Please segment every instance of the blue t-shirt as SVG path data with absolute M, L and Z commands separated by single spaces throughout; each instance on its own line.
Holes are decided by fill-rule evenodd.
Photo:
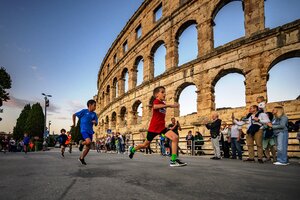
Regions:
M 24 137 L 23 141 L 24 145 L 28 145 L 30 141 L 30 137 L 29 136 L 25 136 L 27 137 Z
M 98 120 L 97 116 L 95 112 L 91 112 L 87 109 L 84 109 L 74 114 L 80 119 L 80 123 L 81 133 L 86 132 L 84 133 L 92 134 L 94 133 L 93 129 L 93 125 L 92 121 L 95 120 L 96 122 L 96 124 L 98 124 Z

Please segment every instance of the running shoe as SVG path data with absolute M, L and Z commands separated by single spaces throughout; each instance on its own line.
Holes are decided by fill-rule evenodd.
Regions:
M 286 163 L 276 162 L 272 164 L 277 165 L 285 166 L 289 164 Z
M 133 146 L 129 146 L 128 152 L 129 154 L 129 158 L 132 159 L 134 155 L 133 151 L 132 153 Z
M 80 161 L 82 165 L 87 165 L 87 164 L 84 159 L 79 158 L 78 160 Z
M 183 162 L 182 162 L 178 159 L 174 160 L 176 161 L 172 161 L 171 159 L 170 163 L 170 167 L 180 167 L 185 166 L 188 164 Z

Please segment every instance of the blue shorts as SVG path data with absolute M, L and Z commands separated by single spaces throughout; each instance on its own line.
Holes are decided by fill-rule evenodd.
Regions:
M 87 132 L 83 132 L 81 133 L 84 140 L 87 140 L 85 139 L 90 138 L 91 142 L 93 138 L 93 134 L 85 133 Z

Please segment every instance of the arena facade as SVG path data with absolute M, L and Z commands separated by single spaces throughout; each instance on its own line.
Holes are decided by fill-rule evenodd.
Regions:
M 100 138 L 106 134 L 107 129 L 129 134 L 131 140 L 143 139 L 152 113 L 149 103 L 154 88 L 161 85 L 166 87 L 167 93 L 167 102 L 178 102 L 181 93 L 187 86 L 194 85 L 197 89 L 197 112 L 184 116 L 180 116 L 179 109 L 167 109 L 166 121 L 169 122 L 171 117 L 176 117 L 180 122 L 183 129 L 180 133 L 180 137 L 185 137 L 188 130 L 199 131 L 208 139 L 210 134 L 202 124 L 216 108 L 215 101 L 215 85 L 223 77 L 232 73 L 238 73 L 244 77 L 246 107 L 217 109 L 221 120 L 230 123 L 231 113 L 235 113 L 236 117 L 243 117 L 250 105 L 256 104 L 256 97 L 261 96 L 267 97 L 267 84 L 269 77 L 269 72 L 275 64 L 289 58 L 300 57 L 300 19 L 273 29 L 265 28 L 265 0 L 247 0 L 239 1 L 243 4 L 245 36 L 218 47 L 214 48 L 214 36 L 213 32 L 214 20 L 218 12 L 231 1 L 223 0 L 145 0 L 127 23 L 111 46 L 102 62 L 98 75 L 98 93 L 95 97 L 98 106 L 96 111 L 99 118 L 99 124 L 95 129 L 95 137 Z M 182 33 L 191 25 L 195 25 L 197 29 L 197 41 L 198 51 L 197 58 L 187 63 L 179 65 L 178 41 Z M 270 110 L 277 105 L 282 105 L 291 121 L 300 120 L 300 99 L 269 103 L 266 109 Z M 162 44 L 166 48 L 165 63 L 165 71 L 161 74 L 155 74 L 154 56 L 156 51 Z M 300 157 L 299 145 L 295 133 L 290 133 L 289 144 L 289 155 Z M 141 69 L 143 72 L 142 83 L 138 83 L 138 73 Z M 211 153 L 211 144 L 208 141 L 203 149 Z M 142 117 L 138 112 L 138 108 L 142 104 Z M 141 61 L 143 68 L 138 70 Z M 162 16 L 157 17 L 159 11 Z

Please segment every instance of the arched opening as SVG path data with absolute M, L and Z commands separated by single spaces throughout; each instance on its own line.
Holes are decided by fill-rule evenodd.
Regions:
M 151 51 L 151 56 L 153 60 L 153 67 L 154 73 L 153 71 L 154 77 L 156 77 L 164 73 L 166 68 L 165 66 L 166 58 L 166 49 L 163 41 L 158 41 L 153 47 Z
M 190 20 L 182 25 L 178 30 L 176 36 L 176 41 L 178 45 L 178 66 L 179 66 L 192 60 L 196 59 L 198 54 L 198 45 L 197 24 L 195 20 Z
M 264 5 L 265 11 L 265 27 L 270 28 L 274 28 L 296 20 L 300 19 L 300 14 L 299 10 L 300 6 L 300 1 L 298 0 L 284 0 L 286 1 L 278 0 L 268 0 L 264 2 L 266 4 Z
M 194 83 L 186 82 L 177 88 L 175 95 L 175 102 L 178 102 L 180 105 L 179 109 L 175 110 L 175 117 L 181 116 L 185 116 L 191 114 L 193 114 L 197 113 L 197 88 Z
M 120 126 L 123 127 L 127 125 L 127 111 L 126 107 L 123 106 L 120 111 Z
M 103 103 L 102 101 L 104 107 L 105 105 L 105 94 L 103 90 L 102 95 L 102 99 Z
M 111 118 L 111 127 L 112 129 L 116 129 L 116 124 L 117 116 L 116 112 L 113 112 Z
M 129 73 L 127 68 L 124 68 L 122 73 L 122 77 L 124 89 L 124 91 L 123 89 L 124 93 L 128 92 L 128 88 L 129 82 L 128 84 L 129 80 Z
M 274 102 L 290 100 L 295 100 L 296 98 L 300 98 L 300 81 L 299 77 L 300 71 L 300 51 L 295 51 L 285 54 L 274 60 L 269 69 L 268 75 L 267 90 L 268 102 Z
M 143 58 L 144 57 L 141 56 L 137 57 L 137 58 L 135 62 L 135 67 L 137 75 L 136 80 L 136 86 L 140 86 L 138 85 L 142 84 L 143 80 L 144 63 L 144 62 Z
M 113 79 L 113 98 L 117 98 L 118 96 L 118 81 L 116 77 Z
M 132 108 L 133 120 L 133 124 L 141 124 L 142 122 L 142 102 L 139 100 L 138 100 L 133 104 Z
M 105 121 L 105 130 L 106 132 L 109 128 L 109 118 L 110 117 L 106 116 Z
M 243 1 L 241 0 L 226 0 L 220 2 L 215 9 L 212 16 L 213 22 L 214 43 L 214 47 L 217 47 L 239 38 L 245 36 L 244 13 L 243 9 L 244 11 Z
M 109 103 L 110 101 L 110 85 L 108 85 L 106 89 L 107 101 L 105 102 Z
M 242 71 L 238 69 L 227 69 L 229 70 L 224 70 L 219 73 L 215 78 L 212 85 L 212 91 L 215 97 L 215 108 L 229 108 L 241 107 L 246 105 L 245 84 L 245 78 Z

